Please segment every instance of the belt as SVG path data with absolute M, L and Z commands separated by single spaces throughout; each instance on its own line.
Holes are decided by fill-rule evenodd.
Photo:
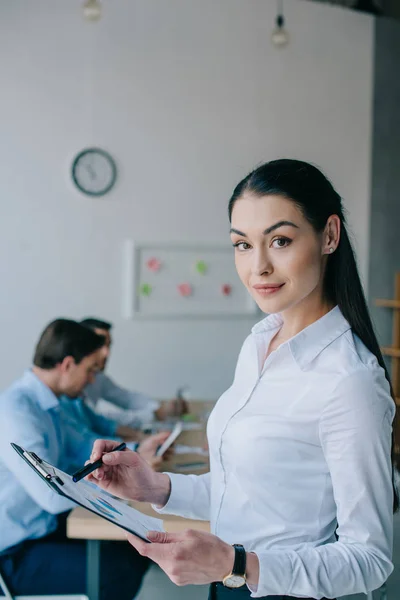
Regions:
M 218 582 L 210 585 L 209 600 L 243 600 L 251 598 L 251 593 L 247 586 L 242 586 L 241 588 L 233 589 L 227 588 L 222 583 Z M 284 595 L 268 595 L 258 599 L 260 600 L 264 599 L 267 600 L 314 600 L 311 598 L 307 599 Z M 327 600 L 326 598 L 321 600 Z

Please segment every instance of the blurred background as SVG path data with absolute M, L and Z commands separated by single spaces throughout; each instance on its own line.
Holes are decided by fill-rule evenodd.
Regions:
M 255 165 L 274 158 L 291 157 L 313 162 L 323 169 L 343 196 L 371 309 L 382 346 L 396 348 L 395 317 L 389 306 L 376 306 L 376 299 L 396 300 L 395 275 L 400 269 L 400 203 L 397 180 L 400 167 L 400 3 L 396 0 L 283 0 L 88 0 L 0 0 L 0 213 L 0 275 L 1 279 L 0 318 L 3 350 L 0 368 L 0 389 L 7 387 L 31 362 L 33 347 L 44 324 L 60 315 L 79 319 L 92 314 L 113 322 L 115 343 L 109 371 L 121 383 L 160 398 L 172 397 L 179 385 L 189 386 L 193 398 L 215 400 L 230 385 L 240 345 L 259 315 L 248 313 L 233 317 L 127 318 L 130 278 L 126 271 L 126 244 L 197 244 L 205 248 L 229 243 L 227 203 L 234 186 Z M 83 192 L 71 174 L 75 160 L 83 150 L 94 147 L 104 149 L 116 164 L 116 178 L 108 192 L 98 197 Z M 206 597 L 203 588 L 175 588 L 154 568 L 147 576 L 140 600 L 154 598 L 163 585 L 163 598 Z M 400 575 L 396 570 L 388 585 L 388 599 L 400 598 Z M 399 369 L 400 352 L 387 350 L 389 366 Z M 400 565 L 400 547 L 394 557 Z

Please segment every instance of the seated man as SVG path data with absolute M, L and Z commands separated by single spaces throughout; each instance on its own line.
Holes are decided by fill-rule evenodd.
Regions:
M 89 455 L 87 447 L 77 447 L 69 435 L 69 429 L 63 426 L 59 397 L 63 394 L 73 398 L 79 395 L 87 384 L 94 380 L 105 339 L 74 321 L 59 319 L 47 326 L 40 338 L 36 348 L 33 367 L 0 396 L 0 569 L 13 594 L 17 595 L 86 593 L 86 549 L 84 540 L 71 540 L 66 537 L 65 525 L 67 512 L 76 506 L 71 501 L 56 494 L 39 479 L 10 446 L 12 441 L 31 451 L 63 470 L 68 471 L 71 464 L 82 466 Z M 131 600 L 136 595 L 149 562 L 131 549 L 129 544 L 122 542 L 103 542 L 102 547 L 100 584 L 102 600 L 113 598 Z M 154 439 L 154 452 L 160 440 Z
M 96 411 L 117 421 L 122 425 L 129 425 L 135 428 L 140 428 L 150 423 L 154 420 L 163 421 L 171 417 L 177 417 L 187 412 L 187 404 L 181 397 L 171 400 L 163 406 L 158 402 L 140 393 L 126 390 L 115 383 L 105 374 L 106 365 L 110 354 L 112 341 L 111 334 L 112 324 L 95 318 L 86 318 L 80 323 L 98 334 L 104 336 L 106 342 L 102 361 L 100 365 L 100 371 L 96 374 L 94 382 L 86 387 L 85 392 L 88 399 Z M 100 400 L 104 400 L 115 406 L 107 408 L 99 408 Z

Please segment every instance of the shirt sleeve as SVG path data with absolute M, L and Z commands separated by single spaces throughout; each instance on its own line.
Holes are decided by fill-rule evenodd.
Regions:
M 75 507 L 75 503 L 57 494 L 31 469 L 15 451 L 10 444 L 14 442 L 20 445 L 25 449 L 35 453 L 53 465 L 58 460 L 53 449 L 48 447 L 47 440 L 47 434 L 40 413 L 33 410 L 28 398 L 15 399 L 13 410 L 2 411 L 0 417 L 0 452 L 2 461 L 18 481 L 28 495 L 44 510 L 52 514 L 57 514 L 70 510 Z
M 320 423 L 320 440 L 330 475 L 337 511 L 337 541 L 316 547 L 309 545 L 297 551 L 272 550 L 257 552 L 260 565 L 259 584 L 251 597 L 279 594 L 320 598 L 325 597 L 330 598 L 371 591 L 380 587 L 392 572 L 393 491 L 392 487 L 391 444 L 392 425 L 395 409 L 386 380 L 378 385 L 369 371 L 362 371 L 350 375 L 340 383 L 326 405 Z
M 210 473 L 199 475 L 188 475 L 167 473 L 171 481 L 171 493 L 168 501 L 166 505 L 160 509 L 155 506 L 152 507 L 161 514 L 171 514 L 192 519 L 205 520 L 210 520 Z
M 103 375 L 102 379 L 101 396 L 103 399 L 130 412 L 132 416 L 132 425 L 140 427 L 143 423 L 147 423 L 154 420 L 154 412 L 160 407 L 160 403 L 145 395 L 137 392 L 127 390 L 117 385 L 108 376 Z

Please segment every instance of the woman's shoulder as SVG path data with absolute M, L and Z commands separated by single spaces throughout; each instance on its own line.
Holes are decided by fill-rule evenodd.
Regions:
M 313 363 L 312 368 L 321 371 L 328 367 L 331 372 L 339 378 L 346 377 L 355 373 L 358 373 L 360 377 L 377 374 L 385 376 L 382 367 L 380 366 L 376 357 L 354 333 L 350 328 L 345 332 L 336 338 L 333 342 L 326 346 L 322 352 L 317 355 L 316 359 Z
M 390 413 L 393 417 L 395 409 L 394 401 L 391 396 L 389 383 L 386 377 L 385 370 L 380 366 L 376 357 L 354 333 L 350 328 L 346 333 L 336 340 L 324 357 L 320 357 L 322 362 L 329 364 L 334 371 L 334 376 L 332 380 L 331 393 L 327 399 L 327 403 L 345 407 L 350 409 L 365 410 L 371 409 L 373 413 L 385 414 Z

